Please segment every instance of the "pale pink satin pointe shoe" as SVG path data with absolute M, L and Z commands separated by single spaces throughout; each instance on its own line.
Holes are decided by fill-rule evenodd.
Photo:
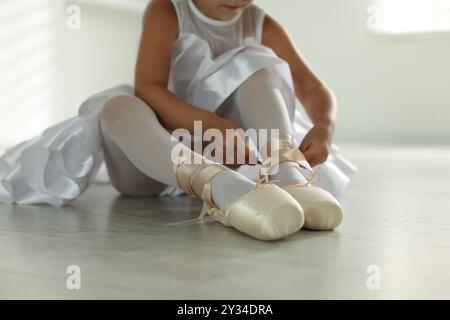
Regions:
M 203 208 L 200 215 L 200 219 L 207 214 L 211 216 L 217 221 L 228 227 L 231 226 L 240 231 L 250 236 L 260 240 L 274 240 L 283 238 L 297 232 L 303 226 L 304 220 L 303 210 L 296 200 L 286 192 L 274 184 L 263 182 L 257 183 L 253 189 L 225 207 L 221 209 L 213 202 L 212 195 L 212 180 L 216 175 L 225 170 L 231 170 L 223 165 L 210 161 L 200 164 L 188 164 L 182 161 L 174 167 L 177 180 L 178 186 L 191 196 L 199 198 L 203 200 Z
M 310 172 L 310 176 L 307 183 L 301 183 L 295 182 L 286 184 L 282 188 L 295 198 L 304 210 L 305 220 L 303 229 L 316 230 L 332 230 L 338 227 L 341 223 L 343 219 L 343 209 L 339 203 L 330 193 L 323 189 L 311 185 L 311 181 L 315 174 L 309 164 L 300 150 L 294 147 L 293 142 L 293 137 L 290 135 L 280 135 L 279 139 L 271 141 L 268 147 L 267 153 L 269 157 L 263 162 L 260 172 L 260 177 L 268 179 L 268 174 L 273 167 L 285 161 L 292 161 L 296 162 L 303 168 Z

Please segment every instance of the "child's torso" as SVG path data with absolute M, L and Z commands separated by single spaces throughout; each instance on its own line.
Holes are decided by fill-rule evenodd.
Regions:
M 180 37 L 184 34 L 195 34 L 207 42 L 211 50 L 212 58 L 216 57 L 232 49 L 245 44 L 256 43 L 261 44 L 262 29 L 264 13 L 259 7 L 253 5 L 248 8 L 241 14 L 234 19 L 229 21 L 221 21 L 212 19 L 206 16 L 198 10 L 192 0 L 172 0 L 178 16 L 179 30 Z

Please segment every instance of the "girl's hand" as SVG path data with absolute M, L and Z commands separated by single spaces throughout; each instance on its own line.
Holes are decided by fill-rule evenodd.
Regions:
M 313 167 L 326 161 L 329 155 L 331 150 L 332 140 L 334 132 L 333 126 L 329 125 L 316 124 L 307 134 L 304 139 L 300 147 L 300 150 L 304 155 L 309 164 Z

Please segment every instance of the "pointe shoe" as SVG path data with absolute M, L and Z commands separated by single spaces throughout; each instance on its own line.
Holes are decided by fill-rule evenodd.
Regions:
M 260 177 L 268 180 L 268 174 L 271 168 L 285 161 L 292 161 L 296 162 L 303 168 L 310 172 L 310 176 L 305 184 L 296 182 L 285 184 L 282 188 L 295 198 L 304 210 L 305 220 L 303 229 L 322 231 L 327 230 L 333 230 L 341 224 L 343 217 L 343 209 L 339 203 L 330 193 L 323 189 L 310 185 L 315 173 L 300 150 L 295 148 L 293 144 L 293 138 L 289 135 L 280 135 L 279 140 L 272 140 L 267 152 L 269 156 L 262 164 L 260 172 Z
M 184 160 L 174 166 L 178 186 L 191 196 L 199 198 L 203 200 L 203 207 L 199 217 L 201 219 L 207 214 L 211 216 L 217 221 L 228 227 L 232 226 L 236 229 L 248 235 L 260 240 L 276 240 L 292 234 L 300 230 L 304 222 L 303 210 L 296 200 L 283 190 L 277 186 L 266 181 L 257 183 L 254 189 L 240 197 L 235 201 L 224 208 L 220 209 L 213 201 L 212 196 L 212 180 L 214 176 L 225 170 L 231 170 L 223 165 L 209 161 L 201 164 L 186 164 Z

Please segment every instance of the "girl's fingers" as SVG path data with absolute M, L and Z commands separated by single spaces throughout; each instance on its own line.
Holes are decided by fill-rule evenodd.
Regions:
M 311 142 L 308 137 L 305 137 L 305 138 L 302 142 L 299 148 L 301 150 L 299 151 L 306 152 L 311 146 Z
M 303 154 L 310 153 L 313 146 L 313 144 L 308 141 L 304 142 L 306 143 L 302 143 L 299 148 L 300 150 Z
M 312 148 L 310 148 L 304 152 L 303 153 L 306 159 L 312 167 L 315 161 L 317 161 L 317 155 Z
M 315 167 L 313 166 L 317 165 L 317 156 L 313 153 L 306 153 L 308 154 L 304 154 L 307 161 L 310 165 L 311 167 Z

